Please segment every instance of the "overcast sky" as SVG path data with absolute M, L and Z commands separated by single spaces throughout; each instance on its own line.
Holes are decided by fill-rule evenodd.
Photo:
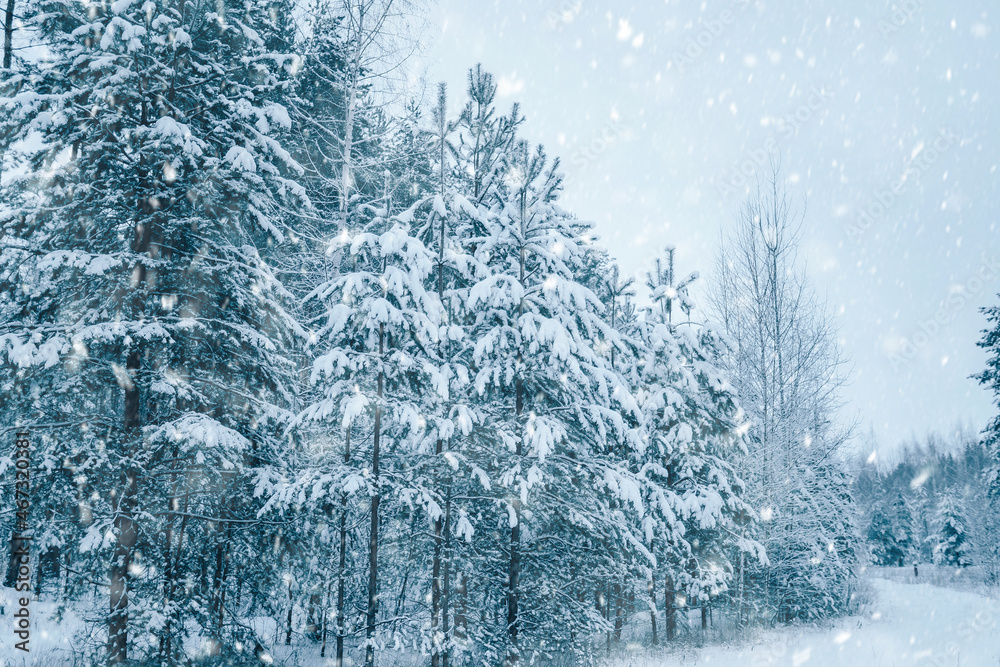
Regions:
M 711 274 L 720 231 L 731 226 L 744 195 L 740 170 L 752 171 L 768 150 L 779 156 L 793 199 L 805 206 L 802 255 L 816 290 L 828 301 L 854 369 L 844 396 L 866 430 L 871 424 L 884 448 L 931 429 L 948 432 L 961 420 L 981 429 L 993 412 L 989 395 L 968 376 L 982 369 L 987 355 L 975 345 L 986 322 L 978 308 L 997 303 L 1000 286 L 1000 243 L 997 230 L 1000 66 L 1000 27 L 994 2 L 910 0 L 894 12 L 889 2 L 865 0 L 811 0 L 807 3 L 748 0 L 661 0 L 630 4 L 581 0 L 442 0 L 431 12 L 440 32 L 430 38 L 427 51 L 429 79 L 448 81 L 456 109 L 463 101 L 466 68 L 479 61 L 498 77 L 503 108 L 518 100 L 527 118 L 525 135 L 562 158 L 566 177 L 564 204 L 595 227 L 625 271 L 641 276 L 668 243 L 678 246 L 679 270 Z

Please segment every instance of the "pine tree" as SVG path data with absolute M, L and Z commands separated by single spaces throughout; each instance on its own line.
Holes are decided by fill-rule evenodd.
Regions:
M 470 457 L 475 452 L 471 431 L 481 418 L 469 402 L 472 372 L 470 368 L 472 341 L 467 340 L 466 327 L 470 322 L 466 312 L 469 288 L 485 270 L 466 250 L 463 243 L 480 213 L 461 191 L 452 160 L 457 155 L 451 136 L 459 123 L 447 119 L 447 100 L 445 85 L 440 83 L 437 104 L 432 113 L 433 126 L 428 133 L 436 177 L 436 192 L 413 205 L 405 215 L 424 217 L 416 234 L 436 250 L 435 268 L 431 277 L 432 287 L 443 307 L 443 315 L 436 353 L 439 373 L 447 388 L 430 408 L 432 413 L 433 460 L 425 482 L 428 497 L 434 500 L 429 506 L 433 530 L 430 642 L 432 667 L 448 667 L 452 656 L 452 577 L 454 549 L 451 535 L 458 520 L 452 498 L 456 491 L 456 472 L 477 471 L 475 464 L 469 467 Z M 462 534 L 471 538 L 472 524 L 467 521 Z
M 969 540 L 969 531 L 964 509 L 960 501 L 952 494 L 944 494 L 939 497 L 936 519 L 938 530 L 937 540 L 934 550 L 935 562 L 940 565 L 955 567 L 964 567 L 972 565 L 971 556 L 972 546 Z
M 1000 307 L 994 306 L 982 310 L 992 328 L 986 329 L 977 345 L 988 352 L 987 368 L 974 377 L 992 392 L 996 406 L 1000 409 Z M 990 495 L 994 502 L 1000 502 L 1000 414 L 988 424 L 983 433 L 992 466 L 986 471 L 986 480 Z
M 227 499 L 247 492 L 247 481 L 277 445 L 274 435 L 290 407 L 287 382 L 292 366 L 287 353 L 298 326 L 285 310 L 286 293 L 267 262 L 286 235 L 280 210 L 299 206 L 296 166 L 280 143 L 290 124 L 281 100 L 290 57 L 269 50 L 266 43 L 282 17 L 266 2 L 219 4 L 216 13 L 203 13 L 187 2 L 93 5 L 44 0 L 33 28 L 48 47 L 51 58 L 23 68 L 20 92 L 3 100 L 3 146 L 26 171 L 5 189 L 4 249 L 1 256 L 6 321 L 2 347 L 5 362 L 32 371 L 18 380 L 26 385 L 24 413 L 32 422 L 58 421 L 61 429 L 46 456 L 68 462 L 90 491 L 92 520 L 77 549 L 102 553 L 109 561 L 108 658 L 114 664 L 130 658 L 130 627 L 142 623 L 158 635 L 161 660 L 172 661 L 183 651 L 179 639 L 193 619 L 221 651 L 227 558 L 240 558 L 227 541 L 232 519 L 253 520 L 253 508 L 233 506 Z M 196 567 L 203 575 L 192 589 L 177 584 Z M 33 134 L 42 140 L 29 146 L 20 142 Z
M 405 226 L 376 217 L 367 229 L 350 239 L 350 270 L 319 288 L 314 296 L 328 305 L 327 323 L 316 333 L 320 354 L 313 363 L 312 381 L 322 385 L 322 396 L 302 413 L 298 420 L 331 422 L 342 429 L 358 428 L 359 419 L 373 435 L 364 474 L 370 497 L 370 516 L 366 626 L 366 662 L 374 663 L 379 593 L 380 504 L 383 496 L 398 494 L 400 477 L 394 474 L 410 452 L 418 451 L 426 436 L 427 423 L 421 396 L 432 390 L 446 397 L 446 383 L 432 361 L 442 318 L 441 303 L 424 286 L 433 269 L 433 254 L 418 240 L 410 236 Z
M 654 305 L 637 325 L 642 347 L 637 380 L 647 442 L 644 455 L 639 458 L 653 521 L 646 531 L 657 558 L 656 571 L 665 582 L 666 630 L 668 641 L 674 637 L 677 598 L 686 598 L 706 601 L 727 592 L 739 562 L 766 560 L 762 547 L 749 537 L 746 528 L 756 514 L 742 498 L 743 486 L 731 463 L 737 452 L 744 451 L 742 413 L 734 390 L 719 367 L 723 344 L 711 327 L 690 324 L 691 302 L 687 288 L 697 277 L 696 273 L 682 280 L 675 279 L 673 249 L 668 247 L 666 262 L 658 261 L 647 282 Z
M 874 565 L 881 566 L 897 566 L 902 562 L 904 555 L 897 542 L 896 533 L 896 527 L 886 512 L 880 507 L 875 509 L 871 519 L 867 533 L 867 539 L 869 544 Z
M 636 435 L 629 421 L 637 417 L 637 407 L 619 375 L 610 370 L 594 346 L 612 333 L 599 314 L 602 308 L 597 296 L 574 279 L 582 248 L 570 219 L 554 202 L 560 185 L 557 163 L 549 164 L 541 149 L 533 151 L 522 141 L 506 158 L 502 186 L 488 216 L 481 217 L 486 234 L 473 240 L 476 257 L 490 268 L 490 275 L 471 287 L 469 307 L 476 317 L 471 336 L 477 343 L 472 356 L 478 370 L 474 386 L 486 402 L 482 409 L 498 438 L 496 472 L 507 531 L 506 544 L 494 544 L 495 552 L 506 553 L 506 646 L 500 654 L 510 664 L 527 651 L 540 649 L 542 637 L 548 646 L 582 636 L 599 622 L 592 609 L 567 585 L 576 568 L 559 567 L 569 554 L 546 552 L 545 535 L 560 534 L 560 539 L 573 545 L 578 538 L 599 549 L 629 539 L 616 528 L 633 502 L 641 504 L 637 486 L 626 470 L 602 457 L 615 443 L 634 448 Z M 563 612 L 555 612 L 553 596 L 559 591 Z
M 467 90 L 468 100 L 462 112 L 458 126 L 458 140 L 455 149 L 462 167 L 458 173 L 469 181 L 466 187 L 472 201 L 478 205 L 490 203 L 501 185 L 498 181 L 504 172 L 505 159 L 514 142 L 517 130 L 523 121 L 516 103 L 507 116 L 498 115 L 495 105 L 497 86 L 492 75 L 478 64 L 469 70 Z
M 892 517 L 894 541 L 899 551 L 898 566 L 906 565 L 906 561 L 913 558 L 916 546 L 914 536 L 913 517 L 906 499 L 902 492 L 898 492 L 892 507 Z

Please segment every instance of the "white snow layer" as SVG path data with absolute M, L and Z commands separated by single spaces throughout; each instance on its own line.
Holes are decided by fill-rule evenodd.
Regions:
M 873 579 L 876 599 L 864 615 L 840 619 L 825 627 L 804 626 L 780 628 L 763 633 L 756 641 L 733 646 L 708 646 L 662 657 L 636 651 L 635 655 L 613 661 L 611 667 L 747 666 L 816 667 L 952 667 L 991 667 L 1000 664 L 1000 600 L 931 585 L 903 583 L 884 579 Z
M 863 615 L 837 620 L 824 627 L 785 627 L 762 633 L 757 640 L 734 646 L 712 646 L 667 651 L 659 657 L 643 648 L 610 662 L 609 667 L 693 667 L 704 665 L 723 667 L 787 666 L 792 667 L 953 667 L 994 667 L 1000 662 L 1000 600 L 935 586 L 874 579 L 876 599 Z M 61 623 L 53 618 L 57 605 L 50 601 L 31 602 L 32 625 L 31 654 L 16 651 L 10 620 L 18 598 L 14 589 L 0 587 L 0 608 L 5 609 L 0 626 L 0 666 L 30 664 L 70 664 L 72 649 L 85 629 L 85 607 L 93 607 L 93 601 L 71 605 Z M 292 662 L 305 667 L 330 664 L 318 657 L 318 646 L 298 647 Z M 277 664 L 285 663 L 285 646 L 275 646 L 274 652 Z

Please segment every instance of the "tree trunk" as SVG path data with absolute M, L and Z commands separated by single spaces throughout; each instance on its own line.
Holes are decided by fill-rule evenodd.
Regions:
M 127 661 L 130 569 L 137 536 L 134 516 L 138 492 L 138 471 L 130 467 L 121 474 L 122 490 L 111 499 L 116 540 L 110 571 L 108 633 L 108 659 L 110 664 L 119 664 Z M 139 373 L 143 355 L 138 344 L 134 341 L 127 353 L 124 373 L 120 376 L 116 371 L 116 380 L 124 392 L 123 429 L 123 443 L 128 454 L 133 440 L 138 440 L 142 418 L 141 407 L 142 400 Z M 139 219 L 134 227 L 130 248 L 136 255 L 148 255 L 153 235 L 153 210 L 148 197 L 142 195 L 138 202 Z M 129 314 L 136 319 L 142 319 L 145 311 L 145 298 L 147 275 L 146 264 L 137 261 L 132 277 L 133 288 Z M 143 184 L 149 176 L 141 158 L 139 181 Z M 146 123 L 145 99 L 143 100 L 142 123 Z
M 216 530 L 215 561 L 213 576 L 211 602 L 212 600 L 211 610 L 212 618 L 215 623 L 214 634 L 211 650 L 211 655 L 221 655 L 222 645 L 223 619 L 223 605 L 224 585 L 226 574 L 227 549 L 232 528 L 227 528 L 226 540 L 218 539 L 221 532 L 221 523 Z
M 407 562 L 402 579 L 393 614 L 396 619 L 401 618 L 401 612 L 404 608 L 406 599 L 406 593 L 408 588 L 409 576 L 412 569 L 414 548 L 416 540 L 417 512 L 412 512 L 411 525 L 409 536 L 409 545 L 407 555 Z
M 286 620 L 286 631 L 285 644 L 290 645 L 292 630 L 293 612 L 294 604 L 292 584 L 292 578 L 289 576 L 288 589 L 288 603 L 289 603 Z
M 650 615 L 652 634 L 652 643 L 654 646 L 658 645 L 658 639 L 656 613 L 655 579 L 655 570 L 651 575 L 648 585 L 648 589 L 651 604 Z
M 12 42 L 13 20 L 15 4 L 15 0 L 7 0 L 5 16 L 4 31 L 4 41 L 3 68 L 9 70 L 12 63 Z
M 343 667 L 345 628 L 345 597 L 346 573 L 347 510 L 348 498 L 346 492 L 341 495 L 340 537 L 339 552 L 337 609 L 337 630 L 335 667 Z M 350 463 L 350 429 L 348 427 L 345 440 L 345 453 L 344 457 L 345 467 Z
M 42 592 L 44 579 L 44 573 L 47 553 L 38 554 L 38 562 L 36 570 L 34 592 L 33 598 L 37 601 Z
M 510 550 L 508 574 L 507 605 L 507 629 L 509 644 L 506 661 L 508 666 L 516 665 L 518 658 L 518 646 L 519 580 L 521 566 L 520 539 L 521 506 L 519 497 L 515 496 L 511 502 L 513 507 L 515 520 L 510 533 Z M 515 382 L 516 390 L 516 400 L 515 407 L 518 419 L 523 409 L 523 388 L 520 378 Z M 519 460 L 522 455 L 522 440 L 519 439 L 516 449 L 516 455 Z
M 373 491 L 371 502 L 371 514 L 369 556 L 368 602 L 366 620 L 366 667 L 374 667 L 375 631 L 376 627 L 378 568 L 377 562 L 379 518 L 378 514 L 380 498 L 379 477 L 379 464 L 381 429 L 381 400 L 383 396 L 384 375 L 380 370 L 377 381 L 377 394 L 379 401 L 376 406 L 374 425 L 372 463 Z M 379 356 L 384 355 L 384 325 L 380 323 L 379 334 Z
M 171 605 L 176 583 L 177 566 L 180 561 L 188 514 L 190 490 L 185 479 L 185 488 L 183 514 L 178 534 L 178 546 L 175 554 L 171 557 L 172 545 L 172 518 L 165 535 L 164 609 L 166 618 L 163 633 L 161 637 L 161 655 L 168 664 L 172 657 L 172 640 L 171 631 L 173 616 Z M 174 483 L 173 498 L 168 501 L 168 508 L 173 509 L 177 496 L 177 483 L 175 475 Z
M 306 630 L 306 634 L 309 640 L 315 642 L 320 640 L 320 626 L 318 620 L 318 615 L 317 611 L 321 604 L 321 594 L 314 591 L 309 596 L 308 601 Z
M 511 645 L 508 654 L 508 665 L 516 664 L 518 655 L 517 651 L 518 615 L 518 589 L 521 563 L 520 548 L 520 523 L 521 519 L 520 504 L 519 499 L 513 499 L 516 524 L 511 528 L 510 541 L 510 554 L 508 578 L 507 605 L 507 615 L 508 637 Z
M 330 600 L 330 593 L 331 585 L 328 579 L 325 593 L 326 593 L 322 612 L 320 636 L 321 641 L 320 656 L 321 658 L 325 657 L 327 640 L 329 606 Z
M 227 529 L 227 537 L 226 546 L 223 563 L 223 571 L 219 601 L 218 617 L 217 620 L 219 632 L 219 637 L 221 642 L 224 623 L 224 616 L 226 596 L 227 589 L 226 584 L 229 573 L 229 563 L 230 557 L 229 546 L 231 543 L 232 529 L 231 524 Z
M 134 519 L 138 488 L 138 472 L 130 468 L 123 472 L 121 492 L 112 498 L 114 513 L 114 526 L 117 539 L 110 569 L 108 636 L 108 656 L 110 664 L 119 664 L 127 661 L 129 588 L 131 575 L 130 571 L 137 535 Z M 138 431 L 140 416 L 140 391 L 136 382 L 141 360 L 139 349 L 133 348 L 128 354 L 126 361 L 126 377 L 121 381 L 124 391 L 124 415 L 123 422 L 126 438 L 132 438 Z M 134 248 L 138 253 L 148 251 L 151 231 L 147 226 L 137 224 Z M 145 271 L 141 262 L 136 269 L 140 284 L 145 280 Z M 141 304 L 141 296 L 137 296 L 136 301 Z
M 450 659 L 450 633 L 449 618 L 450 596 L 451 552 L 450 536 L 451 532 L 451 487 L 449 482 L 446 497 L 445 520 L 445 555 L 443 579 L 442 604 L 442 628 L 443 636 L 442 667 L 449 667 Z
M 509 643 L 506 662 L 509 667 L 517 663 L 519 653 L 517 643 L 518 638 L 519 584 L 521 565 L 520 543 L 521 505 L 519 495 L 515 495 L 511 502 L 514 512 L 514 524 L 511 528 L 510 537 L 507 600 L 507 628 Z M 520 375 L 523 358 L 519 350 L 517 360 L 517 376 L 515 380 L 515 418 L 519 425 L 524 407 L 524 391 L 523 380 Z M 525 248 L 521 247 L 519 254 L 519 281 L 522 287 L 526 284 Z M 516 457 L 519 463 L 523 453 L 524 434 L 522 433 L 516 444 Z M 523 238 L 525 214 L 524 205 L 522 199 L 521 212 L 521 228 Z M 523 298 L 518 306 L 518 319 L 524 315 Z
M 343 225 L 347 226 L 347 217 L 348 203 L 352 181 L 352 162 L 351 157 L 355 107 L 356 87 L 356 83 L 351 88 L 348 101 L 347 116 L 345 124 L 345 135 L 344 152 L 342 168 L 342 178 L 341 211 L 344 216 Z
M 466 577 L 464 571 L 457 574 L 457 590 L 459 601 L 454 617 L 455 634 L 456 638 L 463 639 L 467 638 L 468 634 L 467 628 L 468 618 L 468 595 Z
M 445 586 L 442 581 L 442 569 L 443 531 L 442 519 L 439 515 L 434 521 L 434 546 L 432 570 L 432 604 L 431 633 L 432 637 L 431 658 L 431 667 L 441 667 L 443 643 L 447 641 L 447 610 L 443 608 L 442 600 Z M 445 148 L 446 126 L 445 84 L 441 82 L 439 90 L 439 104 L 437 109 L 439 128 L 439 194 L 444 197 Z M 440 223 L 437 274 L 437 292 L 439 300 L 444 304 L 444 261 L 446 234 L 446 218 L 441 214 Z M 439 437 L 436 442 L 436 463 L 440 463 L 441 455 L 444 448 L 443 440 Z M 444 637 L 439 639 L 438 631 L 439 623 L 443 629 Z M 447 655 L 444 659 L 444 667 L 447 667 Z M 442 348 L 439 342 L 439 353 Z
M 620 642 L 624 620 L 624 603 L 621 582 L 617 579 L 613 586 L 613 597 L 615 604 L 615 613 L 614 636 L 616 642 Z
M 163 586 L 163 596 L 165 615 L 163 630 L 160 636 L 159 647 L 161 662 L 169 660 L 170 602 L 172 597 L 173 579 L 172 564 L 173 518 L 172 508 L 173 498 L 168 498 L 167 503 L 168 513 L 166 527 L 164 531 L 164 543 L 162 552 L 164 577 Z M 173 497 L 176 497 L 176 478 L 175 476 Z
M 66 550 L 64 553 L 63 582 L 61 600 L 64 604 L 69 602 L 70 597 L 70 570 L 71 560 L 70 551 Z
M 668 641 L 674 640 L 676 636 L 676 593 L 673 588 L 673 582 L 668 575 L 665 580 L 665 633 Z
M 365 14 L 363 4 L 359 3 L 358 24 L 350 68 L 350 75 L 345 124 L 344 147 L 342 161 L 342 176 L 340 207 L 343 218 L 342 222 L 346 228 L 349 198 L 353 180 L 353 165 L 352 161 L 353 139 L 357 95 L 361 68 L 361 56 L 363 48 Z
M 741 551 L 740 556 L 740 560 L 738 580 L 737 603 L 737 627 L 742 627 L 744 623 L 744 615 L 745 611 L 744 604 L 745 580 L 745 554 Z
M 441 578 L 442 573 L 443 522 L 441 516 L 434 518 L 434 545 L 432 569 L 431 632 L 431 667 L 440 667 L 440 646 L 438 634 L 438 630 L 441 614 L 442 582 Z M 436 446 L 436 454 L 440 457 L 443 442 L 438 438 Z
M 110 571 L 110 580 L 108 657 L 110 664 L 118 664 L 126 662 L 128 658 L 127 652 L 128 640 L 127 630 L 129 598 L 130 568 L 137 535 L 133 515 L 136 503 L 137 489 L 137 472 L 130 470 L 123 475 L 124 487 L 115 504 L 115 514 L 114 523 L 117 539 Z
M 612 598 L 611 589 L 607 587 L 607 583 L 605 582 L 603 613 L 608 629 L 606 632 L 606 651 L 609 656 L 610 654 L 612 633 L 610 629 L 610 613 Z

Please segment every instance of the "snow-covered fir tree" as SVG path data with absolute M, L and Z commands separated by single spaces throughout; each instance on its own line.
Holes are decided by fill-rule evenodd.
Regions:
M 964 509 L 960 500 L 950 493 L 939 497 L 935 522 L 937 529 L 937 537 L 934 549 L 934 559 L 937 564 L 955 567 L 965 567 L 972 564 L 971 557 L 972 545 L 969 539 L 969 529 Z
M 964 554 L 967 564 L 979 566 L 988 577 L 993 578 L 998 566 L 998 518 L 990 498 L 988 473 L 991 463 L 987 445 L 971 427 L 961 425 L 945 435 L 930 433 L 923 438 L 905 443 L 898 464 L 885 472 L 873 466 L 868 474 L 858 476 L 853 486 L 858 502 L 870 518 L 868 542 L 874 565 L 889 566 L 907 565 L 911 562 L 938 562 L 940 555 L 941 531 L 945 525 L 940 514 L 942 498 L 948 498 L 952 507 L 949 512 L 958 512 L 948 530 L 951 537 L 963 534 L 967 547 Z
M 673 639 L 676 631 L 676 611 L 682 600 L 700 603 L 704 612 L 710 600 L 729 592 L 734 579 L 741 577 L 749 563 L 767 563 L 763 548 L 745 530 L 757 514 L 743 499 L 744 487 L 732 464 L 737 453 L 746 453 L 744 416 L 734 389 L 719 367 L 725 346 L 711 327 L 690 323 L 691 302 L 687 289 L 697 274 L 675 280 L 673 248 L 668 248 L 665 261 L 658 260 L 647 281 L 653 305 L 635 326 L 641 345 L 636 366 L 637 396 L 643 411 L 644 450 L 637 460 L 650 513 L 645 523 L 645 538 L 656 558 L 653 580 L 663 582 L 666 639 Z
M 2 100 L 4 148 L 24 170 L 6 187 L 3 255 L 5 316 L 2 350 L 4 363 L 22 370 L 19 407 L 27 424 L 60 423 L 45 455 L 75 477 L 79 495 L 62 508 L 86 505 L 86 512 L 65 517 L 85 534 L 64 548 L 93 554 L 94 565 L 103 560 L 110 579 L 107 654 L 113 664 L 132 658 L 175 661 L 191 629 L 209 639 L 211 653 L 236 640 L 224 611 L 230 569 L 259 567 L 253 555 L 257 536 L 234 527 L 254 522 L 253 507 L 230 499 L 250 495 L 251 472 L 271 459 L 290 404 L 288 347 L 299 326 L 287 313 L 286 293 L 267 261 L 288 235 L 282 208 L 301 204 L 298 168 L 280 143 L 291 122 L 281 99 L 295 56 L 269 48 L 283 19 L 280 6 L 262 2 L 219 3 L 210 10 L 186 2 L 86 4 L 39 1 L 32 28 L 48 45 L 50 58 L 22 67 L 12 94 Z
M 914 521 L 909 504 L 903 493 L 897 493 L 891 507 L 892 517 L 894 542 L 899 550 L 899 566 L 905 565 L 905 561 L 913 559 L 916 548 L 913 525 Z
M 299 421 L 325 421 L 345 431 L 345 442 L 353 430 L 371 434 L 370 442 L 354 445 L 364 460 L 363 475 L 370 501 L 367 609 L 365 623 L 366 661 L 372 665 L 377 644 L 376 628 L 379 605 L 379 509 L 383 495 L 397 498 L 406 493 L 404 470 L 408 454 L 419 452 L 425 440 L 428 426 L 422 398 L 430 391 L 447 398 L 447 383 L 433 360 L 443 314 L 440 301 L 424 285 L 433 268 L 433 254 L 401 224 L 376 216 L 365 231 L 343 238 L 349 244 L 351 269 L 318 289 L 315 296 L 328 304 L 328 320 L 315 336 L 321 353 L 313 364 L 312 381 L 322 383 L 321 398 L 302 412 Z
M 600 314 L 603 309 L 598 297 L 574 278 L 584 249 L 570 217 L 555 203 L 561 180 L 557 162 L 550 163 L 542 151 L 520 142 L 506 155 L 501 183 L 480 237 L 474 238 L 475 255 L 491 272 L 471 288 L 468 308 L 476 315 L 473 327 L 476 390 L 486 400 L 482 408 L 498 439 L 494 465 L 498 492 L 494 524 L 502 537 L 490 547 L 497 556 L 507 553 L 502 582 L 504 610 L 499 658 L 511 663 L 527 655 L 568 644 L 600 625 L 586 571 L 560 545 L 576 545 L 581 549 L 614 549 L 625 540 L 636 540 L 619 517 L 642 506 L 638 484 L 611 452 L 636 448 L 638 408 L 627 387 L 594 347 L 603 339 L 615 335 Z
M 991 327 L 985 330 L 977 345 L 987 351 L 988 357 L 986 369 L 976 376 L 977 380 L 992 392 L 995 406 L 1000 409 L 1000 306 L 994 306 L 983 310 Z M 986 481 L 991 499 L 1000 508 L 1000 413 L 989 424 L 984 431 L 984 438 L 990 457 L 990 466 L 986 473 Z
M 880 566 L 898 566 L 905 560 L 905 553 L 898 544 L 896 538 L 897 530 L 888 513 L 881 507 L 877 507 L 874 512 L 870 521 L 866 537 L 871 551 L 872 564 Z

